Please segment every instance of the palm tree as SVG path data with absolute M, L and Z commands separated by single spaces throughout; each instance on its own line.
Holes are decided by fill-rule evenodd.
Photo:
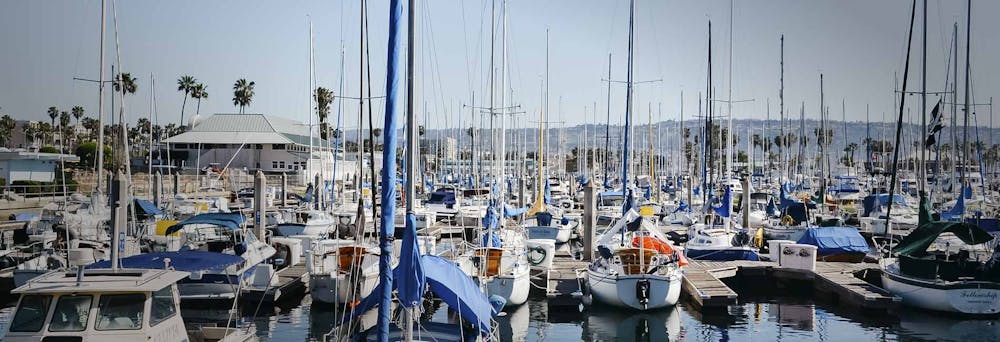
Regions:
M 81 119 L 85 114 L 84 108 L 81 106 L 74 106 L 71 110 L 72 117 L 73 116 L 76 120 L 78 125 L 79 124 Z
M 327 139 L 328 131 L 327 119 L 329 118 L 330 105 L 333 101 L 334 95 L 332 91 L 323 87 L 316 88 L 313 96 L 316 102 L 317 115 L 320 123 L 321 130 L 320 134 L 322 139 Z
M 207 87 L 202 83 L 198 83 L 191 88 L 190 95 L 191 97 L 197 99 L 197 107 L 196 114 L 200 114 L 200 103 L 202 99 L 208 98 Z
M 59 130 L 62 134 L 62 144 L 65 148 L 68 142 L 71 138 L 72 132 L 69 126 L 71 122 L 71 115 L 66 111 L 61 111 L 59 118 Z
M 33 143 L 36 137 L 39 132 L 39 127 L 38 122 L 31 121 L 27 123 L 23 126 L 23 130 L 28 144 Z
M 8 144 L 13 131 L 16 126 L 16 122 L 11 116 L 4 114 L 0 119 L 0 133 L 0 137 L 3 141 L 4 147 Z
M 96 139 L 98 131 L 97 132 L 99 122 L 96 119 L 88 117 L 84 117 L 81 123 L 85 129 L 89 130 L 89 136 L 91 140 Z
M 177 82 L 178 86 L 177 90 L 184 93 L 184 99 L 182 103 L 181 122 L 182 127 L 184 124 L 184 113 L 186 106 L 186 99 L 190 94 L 192 89 L 196 83 L 196 79 L 191 76 L 185 75 L 178 79 Z
M 245 107 L 250 105 L 252 103 L 252 99 L 254 95 L 254 90 L 255 82 L 241 78 L 235 82 L 233 87 L 234 93 L 233 102 L 234 106 L 238 106 L 242 115 L 243 115 Z
M 47 113 L 50 118 L 51 122 L 51 126 L 55 126 L 55 120 L 58 118 L 59 114 L 59 110 L 54 106 L 48 108 Z M 54 141 L 54 137 L 50 137 L 50 139 Z

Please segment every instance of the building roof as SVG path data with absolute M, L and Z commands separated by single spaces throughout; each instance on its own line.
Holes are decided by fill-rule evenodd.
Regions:
M 210 117 L 198 122 L 187 132 L 165 139 L 164 143 L 238 144 L 251 143 L 260 144 L 296 144 L 305 146 L 309 145 L 309 128 L 307 124 L 283 118 L 261 114 L 215 114 Z M 328 142 L 320 138 L 317 133 L 313 138 L 313 146 L 327 146 Z
M 80 158 L 76 155 L 55 153 L 47 153 L 18 150 L 10 150 L 2 149 L 0 152 L 0 160 L 48 160 L 55 161 L 62 160 L 68 162 L 79 162 Z

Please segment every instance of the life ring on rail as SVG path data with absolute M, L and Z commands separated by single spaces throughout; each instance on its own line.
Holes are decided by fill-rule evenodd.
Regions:
M 794 219 L 789 215 L 785 215 L 781 220 L 781 224 L 785 226 L 790 226 L 794 223 Z
M 537 266 L 543 263 L 543 262 L 547 257 L 547 251 L 542 247 L 529 247 L 527 252 L 527 259 L 531 266 Z

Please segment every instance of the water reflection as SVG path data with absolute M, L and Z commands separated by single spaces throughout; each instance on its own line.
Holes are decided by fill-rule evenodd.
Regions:
M 1000 322 L 995 317 L 989 318 L 976 318 L 951 316 L 917 311 L 911 309 L 900 313 L 898 331 L 901 340 L 954 341 L 995 341 L 1000 339 Z
M 605 341 L 615 340 L 620 341 L 662 341 L 666 338 L 671 341 L 676 341 L 682 338 L 682 326 L 678 307 L 648 312 L 629 311 L 620 309 L 596 306 L 590 310 L 584 324 L 584 334 L 592 340 Z

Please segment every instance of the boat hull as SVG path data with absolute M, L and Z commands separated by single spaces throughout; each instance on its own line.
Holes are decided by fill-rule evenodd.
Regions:
M 686 250 L 686 257 L 690 259 L 697 260 L 726 261 L 744 260 L 755 261 L 759 261 L 760 259 L 759 253 L 750 248 L 742 248 L 738 247 L 719 249 L 697 249 L 688 247 Z
M 377 274 L 366 274 L 360 275 L 356 281 L 342 275 L 330 275 L 314 274 L 310 276 L 310 293 L 313 300 L 324 303 L 337 304 L 358 301 L 370 295 L 378 284 L 379 280 Z
M 613 275 L 588 269 L 588 283 L 593 298 L 597 301 L 609 305 L 637 310 L 652 310 L 672 306 L 678 302 L 681 291 L 682 277 L 679 272 L 668 276 L 651 275 L 647 274 L 633 275 Z M 637 293 L 637 286 L 640 281 L 649 281 L 649 294 L 647 304 L 642 304 Z
M 974 315 L 995 315 L 1000 313 L 1000 284 L 976 281 L 962 282 L 952 282 L 945 284 L 900 275 L 889 272 L 883 271 L 882 276 L 883 286 L 892 293 L 902 298 L 903 303 L 910 306 L 931 310 L 943 312 Z
M 512 275 L 499 276 L 491 278 L 487 283 L 487 295 L 497 295 L 506 299 L 505 307 L 511 307 L 518 306 L 526 302 L 530 291 L 530 271 L 527 268 Z

